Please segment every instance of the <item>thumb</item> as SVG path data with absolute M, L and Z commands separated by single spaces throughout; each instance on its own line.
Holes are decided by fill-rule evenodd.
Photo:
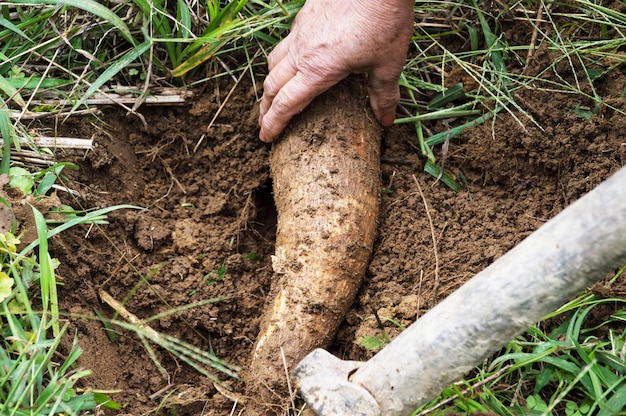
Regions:
M 370 72 L 370 104 L 375 115 L 382 125 L 387 126 L 391 125 L 395 118 L 396 112 L 396 108 L 400 98 L 399 81 L 400 74 L 390 74 L 388 71 L 375 69 Z

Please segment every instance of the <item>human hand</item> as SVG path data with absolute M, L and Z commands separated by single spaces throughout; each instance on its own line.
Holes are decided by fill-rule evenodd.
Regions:
M 307 0 L 295 19 L 290 34 L 278 44 L 268 57 L 269 74 L 264 83 L 264 93 L 261 101 L 259 123 L 261 127 L 259 135 L 261 140 L 271 142 L 279 135 L 293 116 L 303 110 L 314 98 L 354 72 L 365 72 L 369 75 L 370 93 L 370 102 L 375 115 L 383 125 L 391 125 L 395 117 L 395 109 L 400 97 L 398 82 L 406 57 L 409 42 L 413 29 L 413 0 Z

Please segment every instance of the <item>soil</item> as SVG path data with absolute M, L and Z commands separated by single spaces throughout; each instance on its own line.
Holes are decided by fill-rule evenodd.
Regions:
M 108 215 L 108 224 L 95 227 L 79 226 L 53 238 L 50 248 L 61 264 L 57 271 L 63 285 L 59 291 L 61 309 L 68 312 L 69 331 L 83 350 L 80 365 L 94 371 L 82 387 L 111 391 L 110 396 L 125 407 L 120 411 L 101 410 L 101 414 L 137 416 L 147 414 L 208 415 L 237 414 L 246 404 L 230 400 L 240 398 L 245 383 L 214 373 L 234 390 L 231 394 L 154 344 L 154 354 L 168 374 L 163 375 L 136 334 L 117 328 L 117 339 L 112 343 L 94 311 L 113 318 L 114 311 L 100 299 L 99 290 L 104 290 L 142 320 L 172 309 L 176 311 L 147 322 L 155 330 L 179 338 L 243 369 L 247 367 L 273 277 L 271 256 L 274 252 L 276 216 L 269 175 L 270 146 L 258 141 L 257 104 L 260 93 L 249 79 L 243 78 L 215 121 L 211 120 L 235 82 L 227 79 L 211 80 L 187 105 L 139 108 L 145 122 L 116 108 L 103 109 L 98 119 L 70 119 L 58 126 L 58 135 L 94 138 L 94 148 L 86 153 L 59 153 L 59 159 L 75 161 L 80 167 L 67 185 L 78 193 L 73 197 L 58 191 L 58 198 L 74 207 L 97 208 L 128 203 L 145 209 L 121 209 Z M 573 94 L 541 91 L 540 85 L 516 91 L 516 101 L 528 115 L 503 113 L 481 126 L 469 128 L 449 144 L 444 168 L 467 183 L 456 193 L 423 171 L 425 161 L 419 152 L 414 130 L 405 124 L 384 129 L 381 153 L 383 190 L 378 235 L 365 279 L 330 349 L 342 359 L 366 360 L 374 354 L 358 341 L 365 336 L 381 336 L 381 329 L 373 314 L 407 325 L 533 232 L 550 218 L 626 164 L 626 104 L 622 95 L 626 79 L 623 63 L 593 83 L 604 104 L 588 117 L 573 109 L 594 107 Z M 557 67 L 560 72 L 543 71 L 556 57 L 541 47 L 522 71 L 548 79 L 574 79 L 574 72 L 567 65 Z M 602 294 L 622 296 L 625 292 L 623 279 L 603 288 Z M 383 324 L 392 339 L 400 329 L 383 319 Z M 440 122 L 427 125 L 434 133 L 446 129 Z M 184 306 L 209 299 L 217 301 L 188 309 Z

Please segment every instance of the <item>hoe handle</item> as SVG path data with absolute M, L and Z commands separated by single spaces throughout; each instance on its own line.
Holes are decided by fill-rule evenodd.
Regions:
M 514 248 L 476 276 L 414 323 L 385 348 L 366 363 L 344 362 L 321 350 L 314 351 L 301 362 L 294 373 L 304 397 L 318 415 L 408 415 L 425 403 L 532 324 L 626 262 L 626 167 L 610 178 L 549 221 Z M 338 383 L 328 382 L 334 378 Z

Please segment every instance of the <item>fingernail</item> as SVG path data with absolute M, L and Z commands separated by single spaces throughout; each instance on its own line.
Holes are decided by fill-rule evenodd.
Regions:
M 265 142 L 269 142 L 269 141 L 263 129 L 261 129 L 259 133 L 259 137 L 261 141 Z
M 395 114 L 392 113 L 384 115 L 381 119 L 381 124 L 384 126 L 391 126 L 393 123 L 395 119 Z

